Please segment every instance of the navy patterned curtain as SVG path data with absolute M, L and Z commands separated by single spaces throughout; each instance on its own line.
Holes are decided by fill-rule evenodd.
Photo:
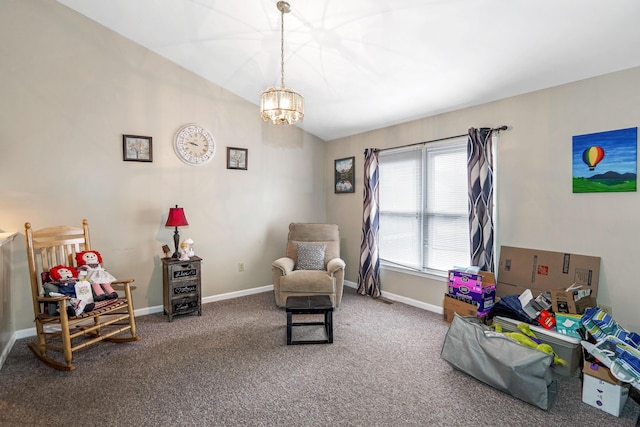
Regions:
M 467 151 L 469 220 L 470 234 L 471 265 L 478 266 L 485 271 L 494 272 L 494 230 L 493 173 L 494 161 L 492 153 L 492 128 L 470 128 L 469 133 Z
M 379 262 L 378 242 L 379 238 L 379 188 L 378 151 L 374 149 L 366 149 L 364 154 L 365 158 L 364 173 L 364 192 L 363 215 L 360 255 L 360 261 L 357 292 L 362 295 L 369 295 L 375 298 L 380 297 Z

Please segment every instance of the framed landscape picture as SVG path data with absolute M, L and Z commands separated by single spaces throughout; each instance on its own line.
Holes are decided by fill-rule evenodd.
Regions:
M 335 193 L 355 193 L 355 157 L 349 157 L 335 160 Z
M 638 138 L 637 127 L 573 136 L 572 164 L 573 193 L 622 192 L 637 192 L 637 148 Z

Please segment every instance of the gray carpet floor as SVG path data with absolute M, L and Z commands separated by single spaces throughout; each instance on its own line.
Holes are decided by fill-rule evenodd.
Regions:
M 137 318 L 140 341 L 126 344 L 101 343 L 75 353 L 74 361 L 78 368 L 72 372 L 59 372 L 48 367 L 34 357 L 25 344 L 33 338 L 17 341 L 0 372 L 0 426 L 321 426 L 570 426 L 637 426 L 640 405 L 630 398 L 619 419 L 581 402 L 581 381 L 577 372 L 572 378 L 558 378 L 558 398 L 550 410 L 544 411 L 485 385 L 451 367 L 440 358 L 440 350 L 448 326 L 439 315 L 397 302 L 392 304 L 357 295 L 353 289 L 346 288 L 342 306 L 334 312 L 334 344 L 286 346 L 286 313 L 275 306 L 272 293 L 263 293 L 204 305 L 202 315 L 177 316 L 171 323 L 160 313 Z M 295 333 L 312 335 L 321 333 L 313 327 L 302 327 Z

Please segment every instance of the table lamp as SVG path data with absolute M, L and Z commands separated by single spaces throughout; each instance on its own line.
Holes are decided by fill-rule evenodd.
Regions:
M 175 227 L 174 235 L 174 239 L 175 251 L 172 256 L 172 258 L 179 258 L 179 236 L 178 227 L 187 226 L 189 225 L 183 210 L 183 208 L 179 208 L 177 204 L 174 208 L 170 208 L 170 209 L 165 227 Z

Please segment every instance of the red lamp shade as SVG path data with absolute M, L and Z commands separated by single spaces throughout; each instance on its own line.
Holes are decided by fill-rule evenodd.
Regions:
M 176 208 L 170 208 L 166 224 L 165 226 L 170 227 L 174 227 L 172 226 L 178 227 L 187 226 L 189 225 L 183 210 L 183 208 L 179 208 L 176 204 Z
M 174 240 L 175 250 L 171 258 L 178 258 L 179 256 L 178 250 L 179 240 L 179 236 L 178 227 L 187 226 L 189 225 L 183 210 L 183 208 L 179 208 L 177 204 L 174 208 L 170 208 L 170 209 L 165 227 L 175 227 L 174 236 L 173 235 Z

